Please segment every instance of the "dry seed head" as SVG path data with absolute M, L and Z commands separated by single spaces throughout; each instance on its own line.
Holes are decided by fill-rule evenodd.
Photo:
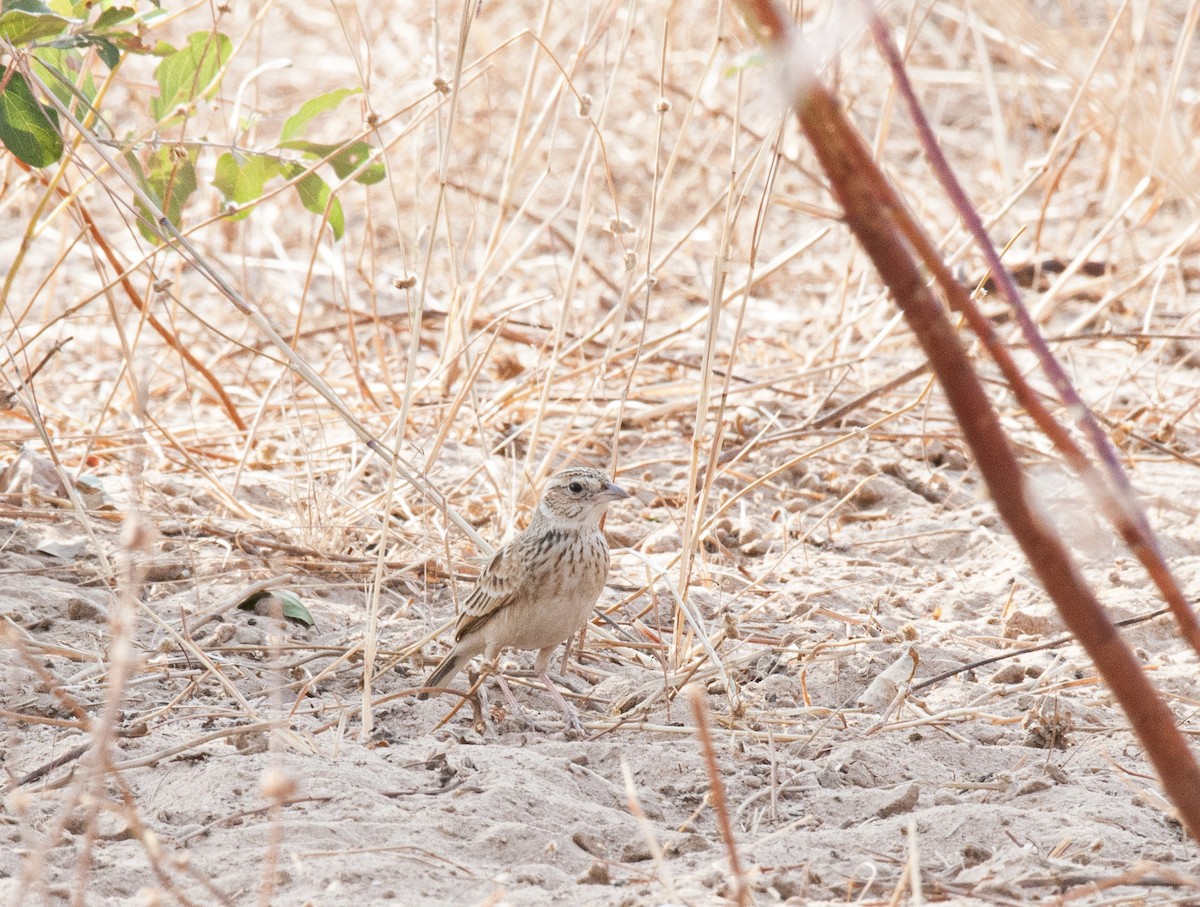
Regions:
M 7 795 L 5 801 L 8 808 L 13 814 L 19 817 L 23 817 L 29 812 L 33 799 L 31 794 L 26 790 L 18 788 Z
M 264 771 L 261 781 L 261 791 L 264 798 L 272 802 L 281 803 L 294 796 L 298 788 L 297 781 L 293 775 L 279 768 L 271 767 Z
M 142 828 L 139 837 L 148 854 L 155 860 L 161 860 L 163 855 L 160 838 L 150 829 L 146 828 Z

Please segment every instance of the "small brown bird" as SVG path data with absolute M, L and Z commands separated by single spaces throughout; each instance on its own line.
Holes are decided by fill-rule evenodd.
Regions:
M 600 470 L 573 466 L 555 473 L 548 481 L 529 527 L 492 557 L 465 602 L 455 629 L 455 645 L 425 681 L 425 688 L 441 687 L 479 653 L 494 661 L 505 647 L 538 650 L 534 668 L 572 727 L 582 730 L 578 717 L 554 687 L 546 671 L 555 647 L 584 627 L 603 588 L 609 568 L 609 550 L 599 522 L 609 504 L 631 496 Z M 429 697 L 428 689 L 417 696 L 423 700 Z M 497 675 L 506 693 L 508 685 Z

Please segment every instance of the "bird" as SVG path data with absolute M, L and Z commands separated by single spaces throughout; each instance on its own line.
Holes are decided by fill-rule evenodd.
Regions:
M 632 497 L 603 471 L 586 467 L 568 467 L 553 474 L 546 484 L 528 527 L 491 557 L 465 601 L 454 631 L 455 645 L 428 676 L 417 698 L 423 700 L 462 670 L 479 653 L 494 662 L 505 648 L 536 649 L 535 671 L 561 709 L 568 724 L 578 732 L 584 731 L 577 716 L 553 685 L 546 671 L 557 644 L 569 639 L 586 624 L 605 584 L 610 562 L 607 542 L 599 524 L 609 504 Z M 503 691 L 515 705 L 502 674 L 496 673 Z

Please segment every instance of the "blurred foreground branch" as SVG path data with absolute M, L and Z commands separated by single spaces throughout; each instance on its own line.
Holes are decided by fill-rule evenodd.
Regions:
M 929 267 L 951 306 L 968 314 L 973 308 L 965 291 L 932 252 L 934 244 L 910 216 L 836 98 L 819 81 L 794 20 L 778 0 L 738 0 L 744 18 L 772 58 L 782 88 L 827 177 L 848 225 L 883 279 L 934 369 L 998 510 L 1072 633 L 1087 651 L 1124 710 L 1190 834 L 1200 841 L 1200 769 L 1171 715 L 1075 564 L 1065 543 L 1039 509 L 1008 438 L 944 306 L 927 283 L 921 266 Z M 1119 503 L 1128 481 L 1110 479 L 1107 510 L 1140 554 L 1160 550 L 1144 518 Z M 1012 359 L 981 318 L 968 317 L 1000 364 L 1023 405 L 1036 397 L 1024 379 L 1004 366 Z M 1049 427 L 1038 412 L 1036 421 L 1058 444 L 1066 434 L 1051 418 Z M 1089 474 L 1094 469 L 1072 441 L 1068 459 Z

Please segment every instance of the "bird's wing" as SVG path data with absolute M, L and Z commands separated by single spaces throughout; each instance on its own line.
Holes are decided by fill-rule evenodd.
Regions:
M 516 556 L 515 546 L 510 544 L 496 553 L 484 569 L 471 593 L 467 597 L 457 623 L 455 633 L 456 641 L 481 628 L 497 613 L 514 601 L 522 586 L 523 571 L 521 558 Z

